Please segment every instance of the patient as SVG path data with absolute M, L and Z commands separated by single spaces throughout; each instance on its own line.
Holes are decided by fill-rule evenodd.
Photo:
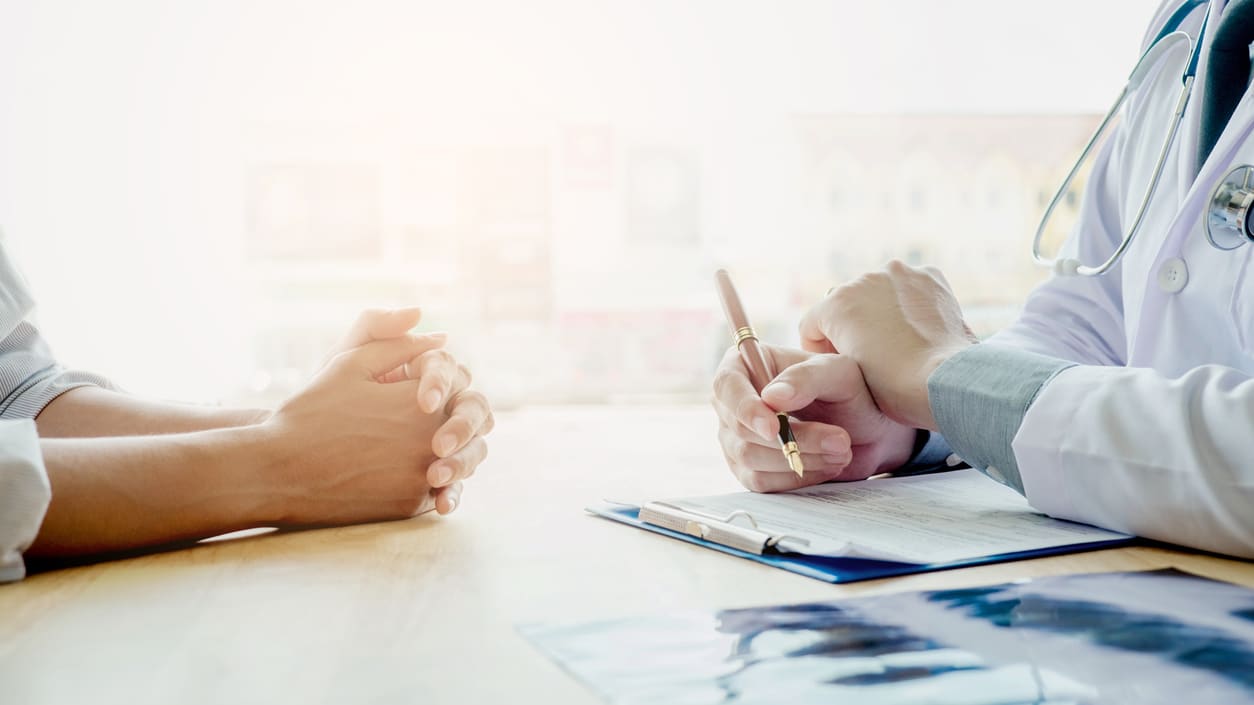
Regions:
M 444 335 L 409 335 L 421 315 L 417 309 L 365 312 L 308 385 L 272 411 L 189 406 L 138 398 L 115 390 L 101 377 L 61 369 L 34 327 L 24 320 L 33 303 L 5 253 L 0 248 L 0 582 L 18 580 L 26 574 L 22 556 L 84 555 L 191 540 L 251 527 L 331 525 L 410 517 L 434 509 L 444 515 L 456 509 L 464 481 L 486 457 L 485 436 L 495 423 L 484 395 L 468 389 L 470 373 L 443 349 Z

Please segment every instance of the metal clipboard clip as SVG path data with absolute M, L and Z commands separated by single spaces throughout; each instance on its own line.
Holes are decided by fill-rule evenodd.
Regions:
M 685 509 L 663 502 L 650 502 L 641 507 L 639 517 L 641 521 L 682 533 L 707 541 L 758 555 L 774 549 L 784 540 L 791 546 L 808 546 L 810 542 L 806 539 L 792 535 L 772 533 L 761 528 L 755 518 L 748 512 L 741 510 L 734 511 L 724 516 L 712 515 L 690 509 Z

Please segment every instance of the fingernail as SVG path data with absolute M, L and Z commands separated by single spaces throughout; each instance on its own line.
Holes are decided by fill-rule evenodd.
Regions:
M 789 399 L 796 395 L 796 389 L 789 383 L 785 382 L 773 382 L 767 386 L 763 393 L 769 391 L 772 396 L 784 399 Z
M 458 502 L 456 498 L 448 498 L 448 509 L 446 513 L 451 513 L 458 507 Z
M 434 470 L 434 485 L 441 486 L 448 483 L 451 478 L 452 474 L 451 470 L 448 467 L 440 466 Z
M 449 434 L 442 434 L 433 439 L 433 448 L 439 455 L 444 455 L 452 451 L 455 441 L 454 437 Z
M 441 401 L 442 396 L 440 392 L 434 390 L 426 393 L 423 398 L 423 408 L 428 412 L 435 411 Z
M 842 453 L 847 450 L 846 443 L 842 437 L 835 435 L 828 435 L 823 437 L 820 443 L 821 450 L 828 451 L 834 453 Z
M 752 422 L 755 430 L 763 439 L 770 439 L 772 436 L 769 421 L 764 418 L 759 418 Z

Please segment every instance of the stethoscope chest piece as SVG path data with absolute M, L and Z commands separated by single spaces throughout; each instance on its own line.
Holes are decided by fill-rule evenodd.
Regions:
M 1206 237 L 1212 245 L 1221 250 L 1233 250 L 1254 240 L 1251 230 L 1250 208 L 1254 205 L 1254 167 L 1245 164 L 1230 172 L 1215 189 L 1211 197 L 1206 222 Z

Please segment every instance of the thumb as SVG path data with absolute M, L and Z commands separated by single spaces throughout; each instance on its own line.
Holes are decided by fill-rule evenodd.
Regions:
M 838 351 L 828 336 L 828 332 L 824 326 L 825 320 L 822 309 L 823 304 L 819 304 L 805 314 L 799 324 L 799 331 L 802 349 L 814 353 L 834 353 Z
M 408 362 L 419 355 L 440 346 L 443 341 L 439 336 L 419 336 L 404 335 L 384 340 L 375 340 L 340 354 L 345 363 L 352 369 L 360 372 L 369 379 L 374 380 Z
M 369 309 L 362 312 L 337 347 L 337 352 L 356 348 L 372 341 L 396 338 L 404 335 L 418 324 L 422 316 L 422 311 L 417 306 L 399 309 L 388 310 L 382 309 Z
M 800 410 L 818 401 L 836 403 L 851 401 L 866 393 L 866 385 L 859 366 L 852 358 L 837 354 L 817 355 L 787 368 L 762 390 L 762 400 L 777 411 L 786 412 Z

